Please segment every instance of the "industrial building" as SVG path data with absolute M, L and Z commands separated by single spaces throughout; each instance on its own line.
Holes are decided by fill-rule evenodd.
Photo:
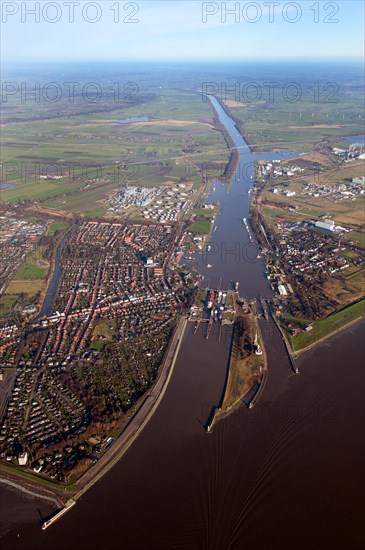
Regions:
M 319 229 L 331 232 L 335 232 L 335 225 L 333 220 L 328 220 L 328 219 L 323 222 L 319 221 L 316 221 L 314 224 L 315 227 Z
M 280 296 L 287 296 L 288 294 L 288 293 L 285 286 L 281 284 L 279 284 L 278 287 L 278 289 Z

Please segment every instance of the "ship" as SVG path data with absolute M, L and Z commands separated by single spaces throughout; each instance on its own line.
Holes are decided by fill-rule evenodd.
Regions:
M 252 238 L 248 224 L 246 218 L 243 218 L 243 222 L 245 226 L 250 242 L 252 242 Z
M 207 264 L 206 266 L 208 269 L 212 267 L 212 265 L 211 264 Z
M 234 290 L 237 291 L 238 291 L 239 286 L 239 282 L 237 280 L 234 285 Z
M 207 305 L 208 309 L 211 309 L 213 305 L 215 298 L 215 293 L 214 291 L 210 291 L 209 293 Z

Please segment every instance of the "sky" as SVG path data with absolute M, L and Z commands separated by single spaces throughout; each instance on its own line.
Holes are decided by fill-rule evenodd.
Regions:
M 259 59 L 360 59 L 364 52 L 364 2 L 360 0 L 349 0 L 333 2 L 308 0 L 295 2 L 281 1 L 204 2 L 195 0 L 163 1 L 146 0 L 131 2 L 102 0 L 91 2 L 87 0 L 27 1 L 1 1 L 1 39 L 2 63 L 45 61 L 196 61 L 209 60 L 213 61 Z

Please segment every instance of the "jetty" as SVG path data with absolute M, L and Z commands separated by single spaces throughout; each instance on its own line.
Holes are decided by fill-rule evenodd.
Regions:
M 70 499 L 66 502 L 65 506 L 49 519 L 42 524 L 42 530 L 46 530 L 49 527 L 59 519 L 71 509 L 76 503 L 76 501 L 72 499 Z

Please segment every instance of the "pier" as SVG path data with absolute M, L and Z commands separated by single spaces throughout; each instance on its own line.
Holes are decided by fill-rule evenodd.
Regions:
M 58 512 L 48 520 L 43 523 L 42 526 L 42 530 L 46 530 L 49 527 L 59 519 L 71 509 L 76 503 L 76 501 L 72 499 L 69 499 L 66 503 L 66 505 Z
M 206 426 L 206 431 L 209 435 L 210 434 L 212 433 L 213 426 L 215 422 L 217 413 L 221 411 L 221 408 L 219 407 L 213 407 L 209 416 Z
M 267 368 L 265 369 L 264 369 L 261 382 L 255 394 L 249 403 L 248 408 L 251 409 L 256 405 L 260 398 L 267 382 L 268 374 Z
M 293 373 L 298 374 L 299 374 L 299 369 L 296 367 L 293 355 L 283 330 L 273 313 L 271 313 L 271 316 L 275 323 L 282 337 L 282 339 L 284 343 L 287 354 Z

